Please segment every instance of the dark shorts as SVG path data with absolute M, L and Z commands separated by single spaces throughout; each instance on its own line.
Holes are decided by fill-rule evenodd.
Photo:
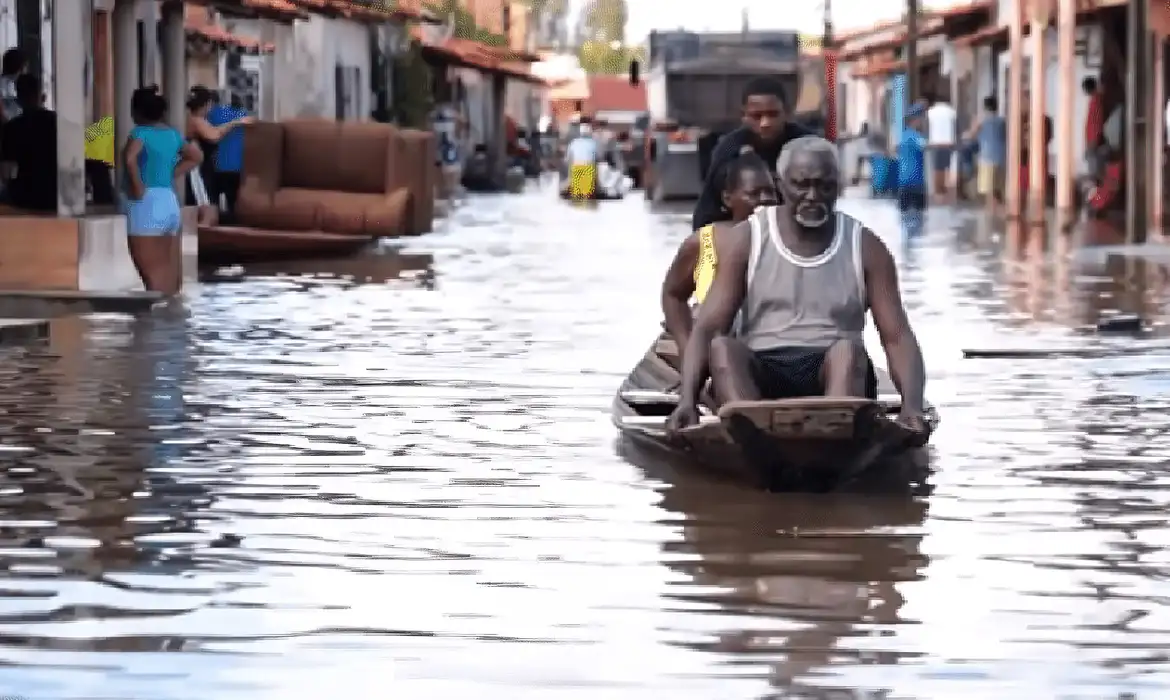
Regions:
M 827 349 L 802 348 L 778 348 L 754 352 L 751 370 L 753 378 L 764 399 L 794 398 L 824 395 L 822 372 Z M 872 361 L 867 358 L 866 397 L 877 399 L 877 380 Z
M 933 168 L 936 172 L 949 170 L 952 166 L 954 151 L 952 148 L 936 148 L 931 151 L 931 159 Z
M 899 210 L 904 212 L 909 211 L 921 211 L 926 209 L 928 201 L 926 190 L 924 188 L 910 187 L 904 187 L 898 189 L 897 196 L 897 201 Z

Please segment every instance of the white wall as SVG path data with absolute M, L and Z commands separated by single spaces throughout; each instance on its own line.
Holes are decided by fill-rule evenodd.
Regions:
M 0 0 L 0 52 L 4 51 L 16 45 L 17 41 L 17 26 L 15 0 Z
M 279 120 L 302 117 L 334 119 L 336 114 L 336 66 L 358 67 L 357 120 L 366 121 L 370 119 L 372 96 L 369 89 L 371 68 L 368 30 L 366 25 L 342 19 L 315 17 L 308 20 L 298 21 L 291 26 L 276 31 L 274 64 L 276 101 L 275 118 Z
M 1047 115 L 1053 118 L 1054 122 L 1058 118 L 1072 118 L 1074 126 L 1074 133 L 1082 133 L 1088 114 L 1088 98 L 1080 88 L 1082 81 L 1088 77 L 1099 77 L 1100 69 L 1087 67 L 1085 56 L 1074 56 L 1074 71 L 1075 99 L 1073 115 L 1058 115 L 1054 113 L 1059 107 L 1059 98 L 1058 87 L 1061 76 L 1059 70 L 1057 54 L 1057 33 L 1055 28 L 1049 28 L 1045 33 L 1045 95 Z M 1003 113 L 1007 113 L 1007 93 L 1008 89 L 1006 69 L 1010 64 L 1010 52 L 1006 51 L 1001 54 L 998 97 Z M 1084 161 L 1084 147 L 1083 138 L 1074 138 L 1074 150 L 1075 162 L 1080 163 Z M 1099 27 L 1091 25 L 1086 27 L 1081 27 L 1078 31 L 1090 36 L 1089 43 L 1099 42 Z M 1055 154 L 1056 144 L 1054 139 L 1050 146 L 1048 163 L 1051 175 L 1055 173 Z M 1031 56 L 1031 42 L 1025 37 L 1023 54 L 1026 58 Z M 1024 139 L 1030 138 L 1025 134 Z

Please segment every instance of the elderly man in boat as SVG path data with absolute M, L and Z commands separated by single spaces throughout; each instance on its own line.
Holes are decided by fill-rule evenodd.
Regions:
M 724 230 L 714 239 L 718 266 L 683 353 L 679 403 L 666 424 L 671 433 L 698 423 L 700 394 L 709 376 L 718 403 L 817 396 L 877 398 L 877 383 L 873 366 L 862 341 L 867 312 L 871 312 L 902 400 L 899 422 L 924 442 L 931 431 L 924 414 L 925 369 L 922 354 L 901 299 L 895 262 L 884 243 L 856 219 L 835 209 L 840 190 L 840 172 L 836 147 L 821 137 L 807 136 L 792 141 L 782 150 L 777 163 L 777 181 L 783 205 L 761 207 L 745 222 Z

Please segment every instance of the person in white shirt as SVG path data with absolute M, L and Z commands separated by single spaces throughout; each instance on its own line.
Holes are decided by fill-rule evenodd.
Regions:
M 599 147 L 592 135 L 592 130 L 589 123 L 583 119 L 577 136 L 568 145 L 566 149 L 568 195 L 575 198 L 591 198 L 595 195 L 598 179 L 597 163 Z
M 928 133 L 928 147 L 931 151 L 930 165 L 932 169 L 933 190 L 936 198 L 948 197 L 948 177 L 952 168 L 957 137 L 957 114 L 954 108 L 944 99 L 936 97 L 932 101 L 932 105 L 927 111 Z

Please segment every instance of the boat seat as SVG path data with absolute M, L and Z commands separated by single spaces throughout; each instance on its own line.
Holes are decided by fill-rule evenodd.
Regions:
M 676 405 L 679 400 L 678 394 L 669 392 L 646 390 L 629 390 L 621 392 L 621 399 L 632 406 L 643 405 L 666 404 Z
M 630 415 L 621 417 L 621 422 L 623 427 L 665 430 L 665 423 L 667 418 L 663 416 L 651 416 Z M 707 414 L 700 415 L 699 425 L 719 424 L 720 420 L 718 416 Z

